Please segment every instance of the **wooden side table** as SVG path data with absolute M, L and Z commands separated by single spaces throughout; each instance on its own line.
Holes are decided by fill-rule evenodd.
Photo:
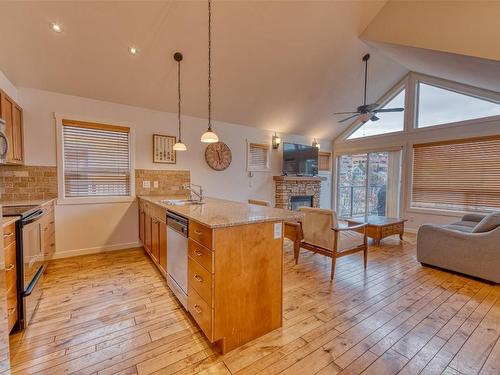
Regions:
M 403 241 L 404 228 L 404 224 L 407 220 L 406 219 L 385 217 L 386 216 L 364 216 L 366 217 L 352 218 L 346 220 L 349 225 L 355 225 L 364 223 L 367 224 L 367 236 L 373 239 L 375 243 L 375 245 L 379 246 L 382 239 L 389 236 L 394 235 L 399 235 L 401 241 Z

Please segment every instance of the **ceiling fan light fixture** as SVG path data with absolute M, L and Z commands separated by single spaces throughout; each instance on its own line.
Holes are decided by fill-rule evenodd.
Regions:
M 370 113 L 364 113 L 359 116 L 359 120 L 363 122 L 367 122 L 372 116 L 372 114 Z

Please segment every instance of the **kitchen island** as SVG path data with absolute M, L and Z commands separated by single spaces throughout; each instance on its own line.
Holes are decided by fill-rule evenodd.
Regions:
M 166 259 L 163 253 L 168 252 L 166 233 L 157 235 L 158 231 L 164 231 L 164 223 L 167 211 L 186 218 L 188 222 L 187 257 L 187 309 L 202 330 L 209 341 L 217 345 L 223 354 L 282 326 L 283 221 L 295 220 L 301 217 L 297 212 L 211 198 L 204 199 L 204 204 L 166 205 L 161 201 L 179 198 L 162 196 L 139 196 L 139 220 L 141 240 L 153 259 L 159 259 L 158 265 L 164 276 L 168 277 Z

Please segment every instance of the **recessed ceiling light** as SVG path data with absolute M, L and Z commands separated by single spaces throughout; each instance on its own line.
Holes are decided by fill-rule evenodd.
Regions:
M 61 32 L 62 30 L 61 26 L 60 25 L 56 23 L 52 23 L 51 25 L 51 29 L 55 32 Z
M 129 47 L 129 50 L 130 54 L 135 55 L 138 53 L 138 49 L 134 47 Z

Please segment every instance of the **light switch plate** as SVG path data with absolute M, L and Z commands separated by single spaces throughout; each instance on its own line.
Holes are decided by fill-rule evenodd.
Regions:
M 145 180 L 144 182 L 143 180 L 143 188 L 150 188 L 151 186 L 150 181 Z
M 154 188 L 158 188 L 159 186 L 159 182 L 158 181 L 154 181 L 153 184 L 153 186 Z
M 281 239 L 282 237 L 282 223 L 275 223 L 274 226 L 274 239 Z

